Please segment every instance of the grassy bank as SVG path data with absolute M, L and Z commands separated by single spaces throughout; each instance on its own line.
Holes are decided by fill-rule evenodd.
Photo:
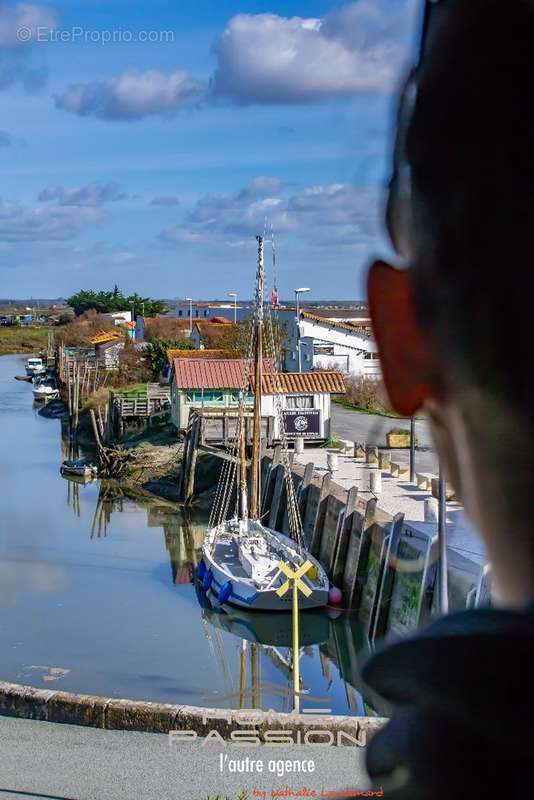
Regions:
M 332 398 L 332 402 L 345 408 L 365 414 L 369 415 L 380 416 L 396 419 L 403 419 L 393 411 L 378 410 L 365 408 L 348 399 L 342 397 L 340 398 Z
M 8 326 L 2 326 L 0 329 L 0 355 L 5 355 L 19 353 L 36 353 L 46 345 L 49 327 L 30 327 Z
M 342 397 L 340 398 L 332 398 L 332 402 L 335 404 L 356 412 L 369 415 L 380 416 L 387 418 L 402 420 L 408 419 L 399 415 L 392 411 L 371 409 L 360 406 L 348 399 Z M 415 415 L 416 420 L 420 420 L 426 418 L 423 413 L 418 412 Z

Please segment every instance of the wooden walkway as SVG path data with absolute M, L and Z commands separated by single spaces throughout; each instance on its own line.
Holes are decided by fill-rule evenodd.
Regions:
M 147 384 L 146 390 L 135 393 L 112 393 L 112 401 L 114 408 L 114 412 L 122 419 L 134 417 L 148 417 L 162 410 L 170 405 L 170 387 L 155 383 L 153 384 Z

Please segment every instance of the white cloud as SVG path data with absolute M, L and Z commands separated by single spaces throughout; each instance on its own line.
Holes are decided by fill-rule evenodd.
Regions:
M 55 96 L 55 103 L 57 108 L 83 116 L 95 116 L 106 119 L 131 121 L 153 115 L 172 115 L 180 110 L 197 106 L 205 98 L 206 85 L 192 78 L 186 72 L 177 71 L 167 74 L 157 70 L 127 71 L 111 79 L 84 84 L 72 85 L 62 94 Z
M 390 92 L 397 84 L 410 49 L 410 38 L 415 29 L 412 12 L 416 5 L 415 0 L 406 0 L 395 12 L 389 0 L 357 0 L 326 14 L 323 18 L 285 17 L 274 14 L 240 14 L 232 17 L 213 48 L 218 64 L 209 83 L 197 80 L 184 71 L 165 73 L 157 70 L 129 71 L 108 79 L 72 85 L 64 92 L 55 96 L 56 108 L 83 116 L 94 116 L 105 119 L 131 121 L 154 115 L 173 115 L 179 111 L 209 103 L 228 101 L 237 104 L 287 104 L 312 103 L 327 99 Z
M 55 202 L 63 206 L 83 206 L 96 207 L 102 205 L 107 202 L 113 202 L 124 199 L 126 196 L 120 189 L 119 185 L 114 182 L 109 182 L 105 184 L 92 183 L 80 188 L 68 189 L 64 187 L 55 185 L 49 185 L 42 190 L 38 196 L 39 202 Z
M 265 223 L 273 226 L 276 233 L 286 233 L 318 246 L 339 245 L 356 247 L 379 240 L 381 199 L 379 190 L 347 184 L 332 184 L 312 186 L 288 195 L 282 184 L 274 179 L 262 178 L 248 184 L 241 191 L 225 195 L 208 195 L 200 199 L 182 224 L 171 227 L 161 232 L 160 237 L 163 241 L 172 244 L 202 244 L 219 242 L 232 246 L 240 246 L 259 232 L 263 231 Z M 258 194 L 250 194 L 250 186 L 255 186 Z M 263 192 L 259 187 L 263 184 Z
M 231 19 L 216 45 L 218 64 L 213 83 L 215 93 L 241 104 L 304 103 L 335 97 L 345 97 L 363 93 L 389 92 L 395 85 L 406 54 L 406 33 L 408 29 L 410 3 L 397 15 L 385 0 L 360 0 L 342 7 L 321 18 L 282 17 L 274 14 L 238 15 Z
M 101 224 L 104 218 L 102 211 L 96 207 L 82 206 L 45 205 L 32 208 L 28 208 L 21 205 L 0 200 L 0 239 L 10 242 L 61 240 L 71 239 L 89 227 Z

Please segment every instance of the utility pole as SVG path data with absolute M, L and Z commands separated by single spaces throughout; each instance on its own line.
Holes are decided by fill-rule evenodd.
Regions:
M 415 446 L 416 432 L 415 419 L 413 415 L 411 418 L 410 447 L 410 483 L 414 485 L 415 479 Z
M 447 552 L 446 499 L 446 478 L 442 463 L 440 460 L 439 469 L 439 499 L 438 522 L 438 539 L 439 561 L 438 565 L 439 583 L 439 590 L 440 612 L 444 615 L 448 613 L 448 575 Z

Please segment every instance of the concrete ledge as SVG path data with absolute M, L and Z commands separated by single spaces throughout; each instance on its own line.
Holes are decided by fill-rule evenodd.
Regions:
M 454 487 L 450 484 L 446 482 L 445 494 L 446 492 L 446 501 L 448 502 L 456 500 L 456 495 Z M 433 477 L 431 481 L 431 486 L 432 496 L 437 499 L 439 498 L 439 477 Z
M 0 713 L 10 716 L 20 717 L 37 720 L 48 720 L 48 701 L 57 693 L 52 690 L 44 690 L 31 687 L 8 683 L 0 682 Z
M 392 476 L 401 479 L 409 479 L 410 473 L 410 469 L 408 465 L 402 464 L 395 462 L 391 462 L 390 471 Z
M 58 690 L 49 700 L 47 704 L 47 721 L 54 722 L 102 728 L 106 727 L 105 722 L 105 713 L 108 703 L 108 699 L 95 696 L 73 694 Z
M 432 480 L 436 478 L 435 474 L 430 473 L 418 472 L 416 475 L 416 483 L 418 488 L 425 491 L 431 491 L 432 487 Z
M 120 730 L 147 731 L 161 733 L 167 733 L 175 728 L 175 720 L 181 708 L 179 705 L 174 705 L 122 699 L 110 699 L 105 708 L 105 725 L 106 729 Z
M 256 729 L 260 741 L 266 741 L 266 734 L 270 731 L 287 731 L 291 733 L 295 741 L 314 731 L 328 731 L 333 734 L 332 744 L 351 744 L 337 735 L 345 733 L 360 740 L 364 745 L 366 737 L 370 736 L 387 722 L 385 718 L 324 715 L 292 714 L 250 709 L 236 710 L 185 706 L 85 695 L 42 689 L 0 681 L 0 715 L 115 730 L 125 730 L 155 733 L 167 733 L 173 730 L 195 731 L 198 736 L 206 736 L 214 730 L 224 739 L 229 739 L 233 731 L 241 729 Z

